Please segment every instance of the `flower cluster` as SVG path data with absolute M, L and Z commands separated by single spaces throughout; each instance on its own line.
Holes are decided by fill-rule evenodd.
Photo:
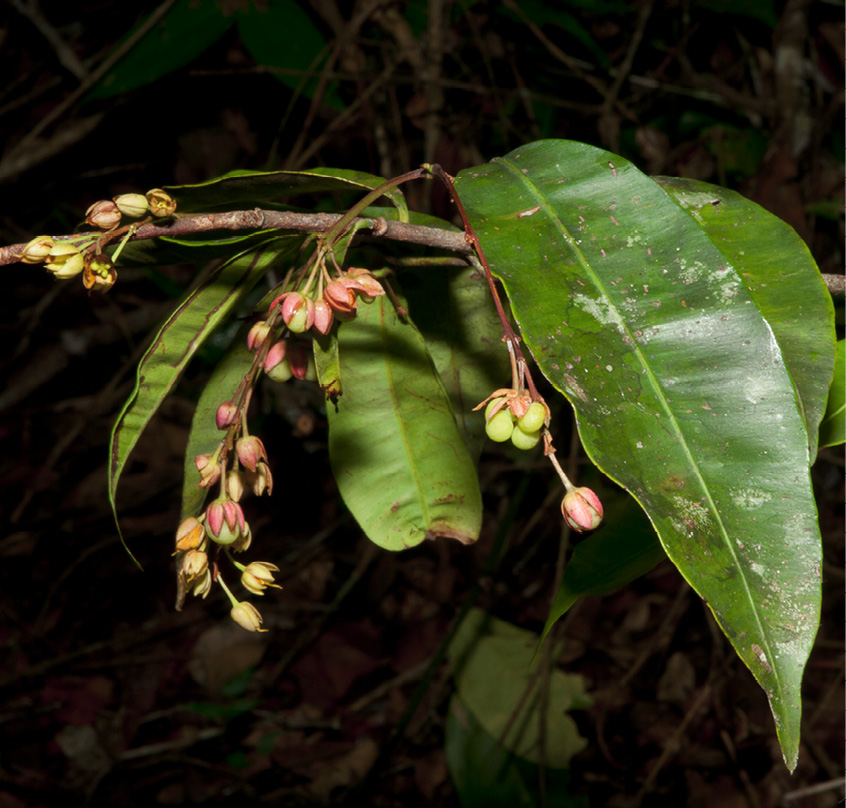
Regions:
M 216 426 L 224 435 L 213 452 L 196 456 L 195 463 L 199 476 L 199 487 L 207 489 L 219 485 L 219 492 L 199 516 L 186 519 L 177 532 L 176 547 L 180 557 L 180 574 L 183 590 L 205 598 L 214 582 L 219 582 L 230 600 L 232 619 L 248 631 L 263 631 L 261 613 L 251 604 L 237 599 L 226 585 L 216 563 L 210 563 L 209 552 L 217 544 L 217 554 L 223 553 L 241 573 L 241 584 L 250 593 L 261 596 L 268 587 L 277 587 L 272 580 L 277 567 L 267 562 L 253 562 L 245 566 L 234 559 L 233 554 L 246 551 L 252 543 L 252 532 L 239 501 L 247 489 L 257 496 L 272 494 L 273 480 L 265 447 L 261 439 L 248 433 L 247 412 L 254 388 L 262 373 L 273 381 L 284 382 L 292 378 L 312 380 L 317 378 L 312 348 L 303 336 L 309 330 L 318 335 L 326 335 L 339 323 L 354 318 L 359 301 L 368 302 L 386 293 L 379 281 L 367 269 L 353 268 L 330 277 L 323 263 L 313 266 L 308 281 L 302 282 L 309 266 L 301 269 L 299 283 L 288 289 L 289 278 L 247 333 L 247 347 L 254 357 L 251 366 L 231 398 L 220 403 L 215 413 Z M 316 295 L 309 292 L 309 285 L 319 278 Z
M 141 221 L 119 229 L 123 216 L 138 219 L 144 216 L 159 218 L 170 216 L 176 211 L 176 203 L 163 189 L 152 189 L 145 195 L 134 193 L 122 194 L 110 200 L 101 200 L 91 205 L 86 212 L 85 222 L 100 232 L 96 234 L 88 233 L 66 239 L 56 240 L 49 236 L 38 236 L 25 245 L 20 257 L 22 262 L 30 264 L 41 264 L 58 279 L 69 279 L 81 274 L 85 288 L 94 291 L 106 291 L 114 285 L 117 275 L 114 264 L 123 246 Z M 121 236 L 125 237 L 111 258 L 104 253 L 107 243 Z

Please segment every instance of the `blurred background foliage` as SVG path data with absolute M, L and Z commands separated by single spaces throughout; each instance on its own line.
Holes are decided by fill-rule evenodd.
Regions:
M 255 415 L 278 481 L 278 494 L 248 516 L 262 542 L 262 557 L 281 566 L 284 590 L 259 604 L 274 632 L 257 637 L 228 633 L 225 603 L 213 597 L 176 614 L 170 554 L 179 512 L 183 447 L 201 386 L 237 325 L 207 346 L 177 395 L 162 410 L 121 484 L 122 527 L 147 573 L 135 575 L 115 536 L 106 498 L 106 442 L 145 340 L 198 270 L 187 266 L 121 270 L 109 295 L 88 297 L 79 283 L 52 283 L 38 267 L 13 265 L 0 324 L 0 516 L 8 528 L 0 543 L 3 729 L 12 757 L 0 780 L 4 806 L 215 803 L 256 794 L 292 805 L 325 803 L 363 778 L 366 805 L 458 804 L 444 758 L 444 728 L 461 712 L 441 671 L 416 703 L 412 693 L 467 594 L 507 621 L 538 631 L 548 614 L 561 539 L 558 493 L 546 463 L 521 461 L 489 447 L 479 468 L 487 507 L 483 536 L 472 549 L 440 543 L 398 555 L 374 551 L 344 513 L 325 460 L 325 418 L 317 390 L 291 384 L 266 392 Z M 93 201 L 156 186 L 200 182 L 234 169 L 341 167 L 392 176 L 431 160 L 453 173 L 540 138 L 570 138 L 621 153 L 649 173 L 697 178 L 735 188 L 789 222 L 807 242 L 824 273 L 843 271 L 843 4 L 826 0 L 357 0 L 166 0 L 162 2 L 8 0 L 0 26 L 0 243 L 74 230 Z M 584 679 L 593 706 L 572 715 L 588 746 L 573 759 L 568 791 L 595 806 L 779 806 L 785 793 L 835 783 L 790 804 L 829 808 L 842 772 L 841 755 L 843 527 L 841 452 L 826 450 L 814 470 L 825 548 L 823 626 L 805 678 L 806 720 L 799 771 L 790 779 L 783 768 L 765 701 L 698 602 L 666 563 L 612 597 L 583 599 L 560 627 L 561 666 Z M 406 187 L 410 207 L 452 219 L 448 198 L 433 182 Z M 613 488 L 582 466 L 579 480 L 614 498 Z M 561 409 L 557 444 L 567 447 L 566 409 Z

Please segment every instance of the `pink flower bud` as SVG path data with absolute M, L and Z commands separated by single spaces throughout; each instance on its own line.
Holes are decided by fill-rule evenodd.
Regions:
M 236 541 L 247 529 L 243 511 L 238 503 L 226 498 L 218 498 L 209 505 L 206 511 L 205 529 L 208 536 L 211 540 L 219 544 L 228 545 Z
M 603 516 L 603 507 L 597 495 L 590 489 L 586 487 L 579 487 L 568 492 L 563 499 L 561 506 L 562 514 L 567 524 L 574 530 L 578 532 L 595 529 L 601 523 Z
M 261 461 L 254 472 L 248 471 L 245 472 L 245 477 L 248 485 L 250 485 L 254 495 L 260 496 L 266 491 L 268 495 L 272 495 L 273 480 L 271 472 L 268 465 Z
M 209 488 L 219 481 L 221 474 L 221 468 L 220 463 L 216 461 L 212 462 L 212 456 L 207 454 L 200 454 L 195 457 L 195 463 L 202 479 L 198 487 L 205 488 Z
M 233 424 L 237 418 L 238 410 L 236 406 L 230 401 L 224 401 L 218 408 L 216 414 L 216 424 L 218 429 L 223 430 L 227 428 Z
M 249 351 L 258 350 L 268 337 L 270 333 L 270 329 L 266 322 L 262 320 L 257 322 L 251 327 L 247 337 L 247 343 Z
M 292 333 L 302 333 L 308 330 L 314 324 L 314 301 L 298 292 L 292 292 L 286 296 L 281 305 L 282 319 Z
M 296 378 L 300 380 L 304 379 L 308 370 L 308 353 L 305 346 L 302 342 L 291 342 L 289 345 L 287 358 L 292 375 Z
M 329 282 L 324 289 L 323 298 L 330 307 L 336 312 L 340 314 L 350 314 L 356 309 L 357 301 L 354 290 L 352 290 L 340 280 Z
M 317 332 L 324 335 L 328 334 L 332 326 L 334 318 L 333 310 L 330 306 L 323 298 L 314 302 L 314 308 L 315 313 L 314 320 L 314 327 Z
M 363 268 L 350 268 L 341 282 L 350 288 L 360 293 L 363 297 L 372 298 L 385 295 L 385 291 L 379 281 L 374 277 L 370 271 Z
M 120 223 L 122 216 L 121 212 L 116 204 L 111 200 L 101 200 L 91 205 L 86 212 L 86 222 L 93 227 L 104 230 L 109 230 L 115 227 Z
M 252 472 L 256 471 L 257 464 L 261 461 L 267 461 L 267 457 L 265 448 L 261 440 L 255 436 L 248 436 L 237 439 L 236 446 L 236 450 L 239 460 L 244 467 Z

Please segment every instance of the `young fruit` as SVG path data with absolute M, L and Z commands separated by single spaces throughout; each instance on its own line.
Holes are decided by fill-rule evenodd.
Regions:
M 514 428 L 514 423 L 510 412 L 506 407 L 494 415 L 486 424 L 486 433 L 489 438 L 496 442 L 503 442 L 511 438 Z
M 511 437 L 511 440 L 514 446 L 522 450 L 528 450 L 534 448 L 537 444 L 539 440 L 540 434 L 539 430 L 528 432 L 524 430 L 518 422 L 514 427 Z
M 487 422 L 491 419 L 494 408 L 496 407 L 498 403 L 503 401 L 503 398 L 495 398 L 488 402 L 484 413 L 485 421 Z M 504 408 L 500 407 L 500 411 Z
M 544 423 L 545 417 L 545 410 L 543 405 L 539 401 L 532 402 L 525 414 L 519 419 L 518 424 L 523 431 L 527 433 L 537 432 L 541 428 Z

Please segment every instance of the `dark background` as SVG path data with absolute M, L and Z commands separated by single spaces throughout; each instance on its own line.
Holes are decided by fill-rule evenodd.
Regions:
M 124 269 L 108 296 L 88 296 L 79 282 L 54 283 L 40 267 L 4 266 L 0 405 L 2 449 L 0 806 L 218 804 L 236 799 L 297 805 L 338 802 L 370 772 L 356 799 L 373 805 L 457 805 L 442 750 L 449 675 L 441 667 L 400 736 L 395 731 L 455 614 L 481 575 L 480 605 L 513 623 L 539 630 L 549 607 L 561 525 L 547 465 L 489 451 L 480 464 L 487 511 L 483 536 L 472 549 L 438 542 L 397 556 L 369 547 L 340 503 L 328 468 L 320 397 L 308 385 L 291 385 L 274 405 L 267 395 L 260 416 L 278 487 L 274 497 L 248 509 L 259 558 L 280 565 L 283 591 L 270 591 L 259 605 L 271 632 L 252 636 L 232 626 L 220 595 L 173 610 L 172 540 L 179 516 L 182 455 L 195 399 L 222 345 L 206 348 L 142 440 L 121 484 L 119 503 L 125 537 L 146 571 L 139 574 L 117 541 L 105 493 L 108 431 L 131 389 L 133 361 L 197 268 Z M 622 154 L 650 173 L 691 177 L 735 188 L 789 222 L 806 240 L 823 272 L 843 272 L 843 6 L 833 2 L 614 2 L 448 2 L 301 3 L 302 19 L 278 2 L 11 2 L 2 9 L 0 36 L 0 245 L 73 230 L 95 200 L 155 186 L 202 181 L 237 168 L 347 167 L 390 177 L 431 160 L 453 173 L 543 137 L 579 139 Z M 622 591 L 582 601 L 561 625 L 564 670 L 583 675 L 595 706 L 574 715 L 589 747 L 573 760 L 571 791 L 596 806 L 829 807 L 842 797 L 843 636 L 842 451 L 826 450 L 813 469 L 824 542 L 823 623 L 805 676 L 803 741 L 797 773 L 786 774 L 765 697 L 716 629 L 708 611 L 666 562 Z M 137 43 L 103 85 L 91 77 L 148 14 L 180 11 L 189 23 L 155 46 Z M 446 196 L 421 182 L 406 189 L 411 207 L 453 218 Z M 481 576 L 496 531 L 503 524 L 508 548 L 495 574 Z M 261 13 L 271 22 L 239 30 L 239 15 Z

